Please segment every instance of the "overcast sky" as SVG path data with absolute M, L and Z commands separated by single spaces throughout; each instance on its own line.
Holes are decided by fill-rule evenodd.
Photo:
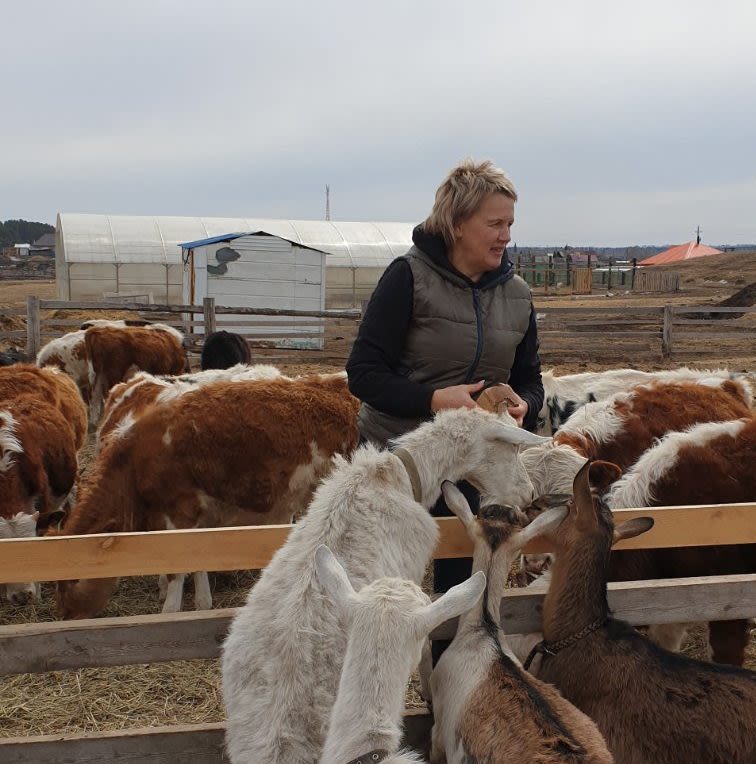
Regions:
M 332 220 L 420 221 L 428 214 L 436 187 L 450 168 L 462 157 L 491 158 L 511 175 L 520 194 L 513 240 L 522 245 L 677 243 L 691 239 L 698 224 L 707 243 L 756 243 L 756 2 L 752 0 L 555 1 L 337 0 L 247 2 L 27 0 L 0 4 L 2 27 L 0 150 L 0 217 L 51 222 L 59 211 L 122 214 L 324 218 L 325 183 L 330 185 Z

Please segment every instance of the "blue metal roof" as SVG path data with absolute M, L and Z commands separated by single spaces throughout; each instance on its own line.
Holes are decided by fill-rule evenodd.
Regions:
M 287 241 L 295 246 L 324 254 L 328 254 L 325 250 L 319 249 L 266 231 L 258 230 L 259 231 L 236 232 L 207 238 L 180 244 L 181 250 L 188 250 L 203 246 L 221 242 L 228 242 L 246 236 L 269 236 Z
M 207 238 L 179 244 L 182 249 L 192 249 L 198 247 L 220 242 L 231 241 L 237 238 L 248 235 L 252 235 L 264 232 L 236 232 Z

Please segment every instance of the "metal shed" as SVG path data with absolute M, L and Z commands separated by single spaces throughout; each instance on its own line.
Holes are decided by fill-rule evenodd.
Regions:
M 56 228 L 56 274 L 58 298 L 74 300 L 97 300 L 118 295 L 157 302 L 176 303 L 181 301 L 183 290 L 181 243 L 226 235 L 230 232 L 262 231 L 326 253 L 326 307 L 358 307 L 368 297 L 387 265 L 396 257 L 405 253 L 411 245 L 412 223 L 346 222 L 244 218 L 123 216 L 68 213 L 59 213 Z
M 218 306 L 294 310 L 322 311 L 325 307 L 326 253 L 262 231 L 241 233 L 230 233 L 181 244 L 183 268 L 183 282 L 182 303 L 200 305 L 205 297 L 213 297 Z M 270 336 L 277 346 L 322 347 L 323 322 L 302 321 L 290 316 L 274 316 L 265 318 L 265 326 L 256 328 L 255 334 Z M 277 339 L 282 334 L 300 334 L 296 340 Z M 240 320 L 234 331 L 243 330 L 250 317 Z

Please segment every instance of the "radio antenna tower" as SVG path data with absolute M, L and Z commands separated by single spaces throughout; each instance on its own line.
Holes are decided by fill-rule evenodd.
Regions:
M 329 185 L 325 185 L 326 195 L 325 219 L 325 220 L 330 222 L 330 189 Z

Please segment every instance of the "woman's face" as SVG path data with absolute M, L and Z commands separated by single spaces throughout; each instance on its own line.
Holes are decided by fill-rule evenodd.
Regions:
M 485 273 L 499 267 L 510 239 L 510 229 L 514 222 L 514 200 L 502 193 L 497 192 L 488 195 L 472 215 L 454 226 L 455 242 L 449 254 L 450 261 L 454 267 L 475 282 Z

